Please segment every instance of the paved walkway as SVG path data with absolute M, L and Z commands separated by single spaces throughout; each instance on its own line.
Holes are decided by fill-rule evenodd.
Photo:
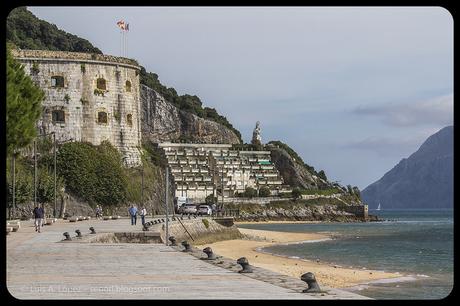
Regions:
M 208 263 L 190 255 L 161 244 L 104 243 L 70 242 L 61 242 L 65 230 L 74 238 L 76 229 L 80 229 L 83 235 L 89 235 L 89 227 L 93 226 L 98 233 L 107 232 L 116 232 L 141 231 L 141 225 L 131 226 L 128 219 L 106 221 L 98 220 L 81 221 L 73 223 L 61 220 L 50 226 L 45 226 L 41 233 L 35 233 L 32 221 L 22 221 L 20 230 L 7 236 L 7 288 L 12 295 L 19 299 L 314 299 L 318 297 L 258 280 Z

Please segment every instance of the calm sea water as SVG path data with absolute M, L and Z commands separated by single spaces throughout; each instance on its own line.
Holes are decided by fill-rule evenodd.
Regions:
M 332 240 L 319 242 L 272 246 L 262 250 L 276 254 L 314 260 L 319 259 L 324 262 L 340 265 L 344 267 L 364 268 L 392 272 L 399 272 L 407 276 L 406 281 L 373 283 L 351 288 L 350 290 L 369 297 L 379 299 L 441 299 L 449 295 L 453 287 L 453 210 L 384 210 L 369 212 L 389 221 L 362 223 L 281 224 L 258 224 L 238 225 L 245 228 L 293 232 L 324 232 L 333 236 Z

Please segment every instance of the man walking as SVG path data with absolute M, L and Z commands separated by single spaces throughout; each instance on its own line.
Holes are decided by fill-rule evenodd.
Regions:
M 35 220 L 34 225 L 35 223 L 35 231 L 40 233 L 41 232 L 40 229 L 42 227 L 43 223 L 44 214 L 45 214 L 44 210 L 41 206 L 41 204 L 36 204 L 38 205 L 34 208 L 33 212 Z
M 145 207 L 142 207 L 140 214 L 141 218 L 142 225 L 144 226 L 145 222 L 145 216 L 147 215 L 147 211 L 146 211 Z
M 137 209 L 134 205 L 130 205 L 132 206 L 129 209 L 129 213 L 131 217 L 131 225 L 136 225 L 137 219 Z

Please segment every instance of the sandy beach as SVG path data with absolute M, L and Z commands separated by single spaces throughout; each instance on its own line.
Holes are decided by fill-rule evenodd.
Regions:
M 282 220 L 278 221 L 241 221 L 235 222 L 233 223 L 237 226 L 240 224 L 274 224 L 293 223 L 313 224 L 324 222 L 325 221 L 299 221 Z
M 298 278 L 304 273 L 311 272 L 315 274 L 319 284 L 336 288 L 343 288 L 350 287 L 381 279 L 398 278 L 404 276 L 398 273 L 393 273 L 364 269 L 359 269 L 345 268 L 338 265 L 334 265 L 308 260 L 284 257 L 263 253 L 256 250 L 259 248 L 282 243 L 291 243 L 303 241 L 313 241 L 317 240 L 330 239 L 328 235 L 313 233 L 297 233 L 269 231 L 248 229 L 239 228 L 240 232 L 246 236 L 246 239 L 241 239 L 222 241 L 206 245 L 211 247 L 215 253 L 235 260 L 243 256 L 247 258 L 252 265 L 256 266 Z M 205 248 L 204 244 L 196 247 Z

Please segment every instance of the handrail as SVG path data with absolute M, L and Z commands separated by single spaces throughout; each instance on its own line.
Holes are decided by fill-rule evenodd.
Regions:
M 193 242 L 194 240 L 192 236 L 188 231 L 184 225 L 181 221 L 180 218 L 177 218 L 177 219 L 185 230 L 189 236 L 192 240 Z

